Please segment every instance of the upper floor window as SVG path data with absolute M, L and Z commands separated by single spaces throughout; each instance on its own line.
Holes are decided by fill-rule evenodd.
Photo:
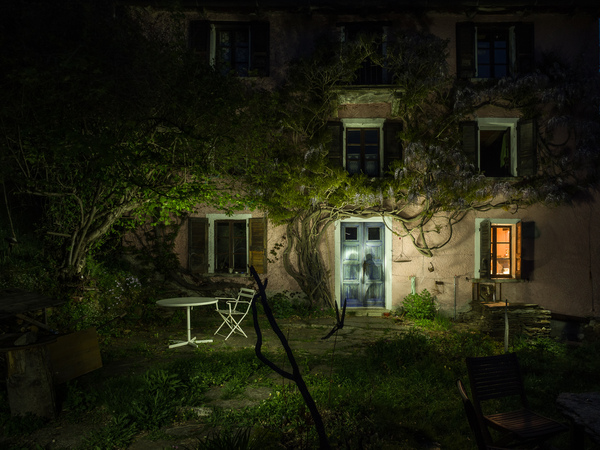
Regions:
M 504 118 L 481 118 L 476 121 L 464 122 L 462 126 L 463 150 L 470 158 L 479 171 L 488 177 L 504 177 L 527 176 L 535 175 L 537 169 L 536 160 L 536 133 L 535 122 L 531 120 Z
M 391 84 L 392 80 L 392 76 L 386 62 L 387 49 L 390 38 L 390 27 L 388 23 L 374 22 L 357 22 L 340 24 L 342 43 L 355 43 L 362 40 L 373 45 L 375 49 L 375 55 L 364 60 L 356 73 L 356 77 L 353 83 L 355 85 L 380 85 Z
M 240 77 L 257 76 L 269 76 L 269 68 L 270 27 L 268 22 L 257 21 L 245 22 L 225 22 L 191 21 L 189 29 L 189 38 L 190 48 L 197 52 L 204 61 L 212 65 L 223 74 L 232 73 Z
M 363 173 L 371 177 L 376 177 L 380 175 L 380 155 L 381 151 L 380 138 L 380 128 L 346 128 L 346 144 L 345 148 L 346 154 L 346 169 L 350 174 L 359 173 Z
M 344 167 L 350 174 L 362 173 L 370 177 L 378 177 L 384 175 L 391 163 L 401 159 L 402 151 L 398 134 L 401 128 L 401 124 L 383 119 L 372 119 L 368 118 L 354 119 L 347 118 L 337 122 L 330 122 L 329 127 L 331 134 L 331 144 L 329 150 L 329 159 L 332 165 Z
M 330 122 L 328 126 L 331 137 L 329 155 L 330 165 L 343 167 L 350 173 L 363 173 L 372 177 L 384 175 L 394 161 L 402 160 L 402 153 L 401 142 L 398 138 L 398 134 L 401 129 L 401 124 L 383 119 L 343 119 L 339 122 Z
M 477 23 L 467 22 L 457 24 L 456 31 L 457 53 L 457 73 L 460 78 L 500 78 L 533 71 L 534 57 L 533 23 L 528 22 L 522 23 Z

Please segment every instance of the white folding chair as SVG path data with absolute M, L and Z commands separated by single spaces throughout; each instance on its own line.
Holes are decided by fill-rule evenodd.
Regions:
M 253 299 L 256 294 L 256 290 L 245 288 L 241 288 L 237 298 L 217 298 L 216 310 L 223 319 L 223 322 L 215 333 L 225 337 L 225 341 L 234 333 L 240 334 L 247 338 L 247 336 L 241 327 L 241 323 L 250 310 L 251 304 Z M 218 333 L 226 324 L 229 327 L 230 331 L 228 335 Z M 223 308 L 222 302 L 227 303 L 227 308 Z

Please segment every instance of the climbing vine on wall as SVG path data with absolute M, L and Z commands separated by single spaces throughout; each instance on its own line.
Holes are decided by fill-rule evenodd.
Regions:
M 260 193 L 272 220 L 287 225 L 287 246 L 283 254 L 286 271 L 296 279 L 310 301 L 332 305 L 331 282 L 321 250 L 325 232 L 334 221 L 347 217 L 390 217 L 399 224 L 393 231 L 410 240 L 419 252 L 428 257 L 451 241 L 453 228 L 470 211 L 484 211 L 501 208 L 513 210 L 535 203 L 554 205 L 567 201 L 591 188 L 597 179 L 599 126 L 598 121 L 597 75 L 566 65 L 554 56 L 546 55 L 535 73 L 517 78 L 474 83 L 458 80 L 447 68 L 447 42 L 432 35 L 409 33 L 397 36 L 394 44 L 389 43 L 385 60 L 377 55 L 377 38 L 363 37 L 340 48 L 331 44 L 322 46 L 309 58 L 295 62 L 289 71 L 291 78 L 280 94 L 283 130 L 296 149 L 283 159 Z M 339 94 L 349 87 L 358 68 L 367 57 L 376 64 L 384 65 L 396 75 L 390 90 L 393 97 L 393 118 L 403 124 L 399 135 L 403 148 L 403 159 L 394 163 L 384 178 L 370 178 L 362 174 L 351 174 L 328 164 L 329 135 L 326 126 L 339 104 Z M 535 119 L 539 137 L 537 174 L 516 178 L 486 178 L 461 149 L 460 123 L 475 118 L 481 109 L 489 106 L 500 107 L 521 117 Z

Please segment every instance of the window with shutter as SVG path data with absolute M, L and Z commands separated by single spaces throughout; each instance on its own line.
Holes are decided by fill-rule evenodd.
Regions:
M 259 274 L 264 274 L 267 270 L 267 218 L 254 218 L 249 214 L 236 214 L 232 216 L 225 214 L 208 214 L 206 218 L 189 218 L 188 223 L 188 267 L 194 273 L 247 274 L 249 265 L 253 265 Z
M 343 137 L 344 127 L 342 122 L 329 122 L 327 125 L 327 129 L 330 135 L 330 139 L 328 155 L 329 162 L 331 167 L 344 167 L 343 158 Z
M 369 42 L 373 42 L 376 47 L 376 56 L 371 57 L 362 62 L 361 67 L 357 70 L 353 85 L 384 85 L 392 83 L 392 74 L 386 61 L 387 47 L 390 40 L 390 23 L 384 22 L 355 22 L 349 23 L 338 24 L 341 30 L 341 38 L 343 43 Z
M 253 266 L 258 274 L 263 274 L 267 273 L 267 255 L 266 251 L 267 245 L 267 224 L 265 218 L 251 218 L 248 223 L 249 229 L 249 266 Z
M 214 223 L 215 234 L 214 249 L 215 258 L 214 271 L 221 273 L 242 273 L 246 272 L 247 260 L 247 245 L 246 224 L 246 220 L 219 220 Z
M 457 77 L 462 78 L 501 78 L 531 72 L 534 68 L 534 34 L 533 23 L 529 22 L 509 23 L 482 23 L 465 22 L 456 24 L 457 62 Z
M 489 279 L 520 279 L 522 274 L 521 267 L 521 254 L 522 236 L 520 219 L 476 219 L 475 234 L 475 278 L 484 280 Z
M 240 77 L 257 76 L 269 76 L 270 54 L 270 27 L 268 22 L 261 21 L 243 22 L 223 22 L 191 21 L 189 28 L 189 45 L 206 63 L 214 65 L 217 70 L 224 74 L 233 73 Z
M 382 176 L 387 167 L 383 165 L 401 157 L 400 145 L 397 136 L 399 123 L 384 129 L 385 119 L 360 118 L 362 119 L 342 119 L 343 130 L 340 148 L 342 149 L 341 160 L 345 169 L 351 174 L 357 174 L 362 173 L 370 177 L 377 177 Z M 332 151 L 330 151 L 330 159 L 332 162 Z
M 401 141 L 398 135 L 402 128 L 402 124 L 398 122 L 386 121 L 383 126 L 384 140 L 384 171 L 389 172 L 392 168 L 392 164 L 397 161 L 402 162 L 403 158 Z
M 482 118 L 475 121 L 461 123 L 461 131 L 463 150 L 465 154 L 473 163 L 476 168 L 488 177 L 501 177 L 532 176 L 537 172 L 536 155 L 537 146 L 535 121 L 526 120 L 499 118 Z

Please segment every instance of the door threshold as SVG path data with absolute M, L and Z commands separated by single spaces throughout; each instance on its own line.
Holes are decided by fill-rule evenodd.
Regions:
M 377 307 L 370 308 L 368 307 L 347 307 L 346 312 L 347 316 L 363 316 L 380 317 L 385 313 L 390 311 L 385 308 Z

